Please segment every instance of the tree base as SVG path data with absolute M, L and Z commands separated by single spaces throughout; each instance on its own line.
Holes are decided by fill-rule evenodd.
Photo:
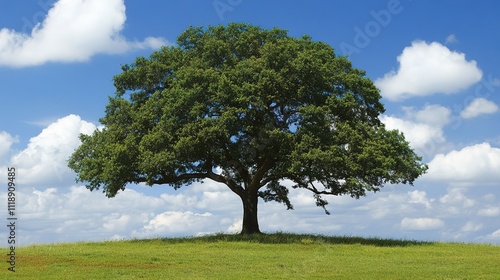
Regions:
M 260 234 L 264 234 L 259 230 L 254 231 L 242 230 L 240 233 L 240 235 L 247 235 Z

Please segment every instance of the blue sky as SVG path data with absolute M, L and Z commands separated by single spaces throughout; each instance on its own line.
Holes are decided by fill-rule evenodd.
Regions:
M 210 182 L 190 186 L 173 192 L 169 186 L 132 186 L 111 200 L 99 192 L 90 192 L 74 181 L 75 175 L 66 166 L 66 160 L 77 146 L 79 133 L 90 133 L 98 126 L 109 97 L 115 93 L 111 78 L 120 72 L 120 66 L 131 62 L 138 56 L 147 56 L 162 45 L 175 44 L 177 36 L 188 27 L 247 22 L 266 28 L 279 27 L 288 30 L 291 36 L 311 35 L 313 39 L 331 44 L 339 55 L 348 55 L 354 66 L 364 70 L 381 90 L 386 111 L 380 118 L 389 128 L 402 130 L 413 147 L 430 167 L 428 174 L 416 181 L 415 186 L 386 186 L 381 192 L 356 200 L 349 197 L 329 197 L 330 217 L 317 207 L 310 192 L 291 191 L 294 212 L 276 203 L 261 203 L 259 219 L 263 231 L 282 231 L 467 242 L 500 243 L 500 134 L 499 130 L 500 54 L 500 4 L 496 1 L 438 1 L 408 0 L 354 1 L 303 1 L 221 0 L 199 1 L 66 0 L 10 1 L 0 0 L 0 93 L 2 105 L 0 112 L 0 149 L 1 181 L 6 181 L 6 166 L 15 166 L 18 170 L 18 238 L 20 244 L 193 235 L 217 232 L 233 232 L 240 229 L 242 212 L 239 198 L 223 186 Z M 2 189 L 0 199 L 6 205 L 7 193 Z

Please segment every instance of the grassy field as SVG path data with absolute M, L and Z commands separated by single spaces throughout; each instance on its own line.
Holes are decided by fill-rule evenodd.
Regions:
M 0 275 L 0 279 L 500 279 L 500 246 L 471 244 L 435 243 L 399 240 L 369 239 L 350 237 L 334 237 L 277 233 L 255 236 L 219 235 L 195 238 L 137 240 L 114 242 L 62 244 L 29 246 L 17 248 L 16 273 L 7 271 L 8 263 L 4 262 Z

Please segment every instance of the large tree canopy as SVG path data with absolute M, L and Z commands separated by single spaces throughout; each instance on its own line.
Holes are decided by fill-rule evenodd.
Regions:
M 377 117 L 384 112 L 379 91 L 361 69 L 354 68 L 346 57 L 336 56 L 333 48 L 323 42 L 316 42 L 307 36 L 296 38 L 288 36 L 286 30 L 276 29 L 268 30 L 247 24 L 230 24 L 226 26 L 191 27 L 179 36 L 176 46 L 164 47 L 147 58 L 140 57 L 132 64 L 122 66 L 122 73 L 114 77 L 116 95 L 110 98 L 104 116 L 100 121 L 105 126 L 91 135 L 81 135 L 82 144 L 69 159 L 69 165 L 77 174 L 77 181 L 85 182 L 90 190 L 102 189 L 108 197 L 113 197 L 129 183 L 167 184 L 177 188 L 205 179 L 210 179 L 223 184 L 241 198 L 243 205 L 243 234 L 260 232 L 257 219 L 257 198 L 284 203 L 291 210 L 292 204 L 288 197 L 289 190 L 282 182 L 293 181 L 293 188 L 302 188 L 311 191 L 318 205 L 324 208 L 327 203 L 323 195 L 349 195 L 357 199 L 370 191 L 377 191 L 386 184 L 412 183 L 427 169 L 400 132 L 386 129 Z

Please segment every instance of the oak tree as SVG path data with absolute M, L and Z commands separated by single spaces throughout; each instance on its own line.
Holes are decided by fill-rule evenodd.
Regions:
M 325 43 L 312 40 L 310 36 L 292 37 L 283 29 L 265 29 L 248 24 L 233 23 L 226 26 L 190 27 L 179 36 L 175 46 L 164 47 L 147 58 L 139 57 L 133 63 L 122 66 L 122 72 L 113 78 L 117 93 L 110 98 L 101 122 L 103 127 L 92 134 L 80 136 L 82 143 L 69 158 L 69 166 L 77 173 L 77 181 L 84 182 L 89 190 L 102 189 L 108 197 L 112 197 L 129 184 L 169 185 L 176 189 L 203 180 L 211 180 L 224 184 L 241 199 L 243 207 L 243 220 L 242 233 L 259 233 L 257 209 L 259 199 L 284 203 L 288 209 L 294 208 L 288 196 L 290 187 L 309 190 L 315 198 L 317 205 L 324 208 L 327 214 L 325 195 L 346 195 L 359 198 L 388 184 L 411 184 L 428 168 L 409 146 L 401 132 L 386 129 L 379 117 L 384 110 L 379 91 L 363 71 L 352 67 L 347 57 L 336 55 L 333 48 Z

